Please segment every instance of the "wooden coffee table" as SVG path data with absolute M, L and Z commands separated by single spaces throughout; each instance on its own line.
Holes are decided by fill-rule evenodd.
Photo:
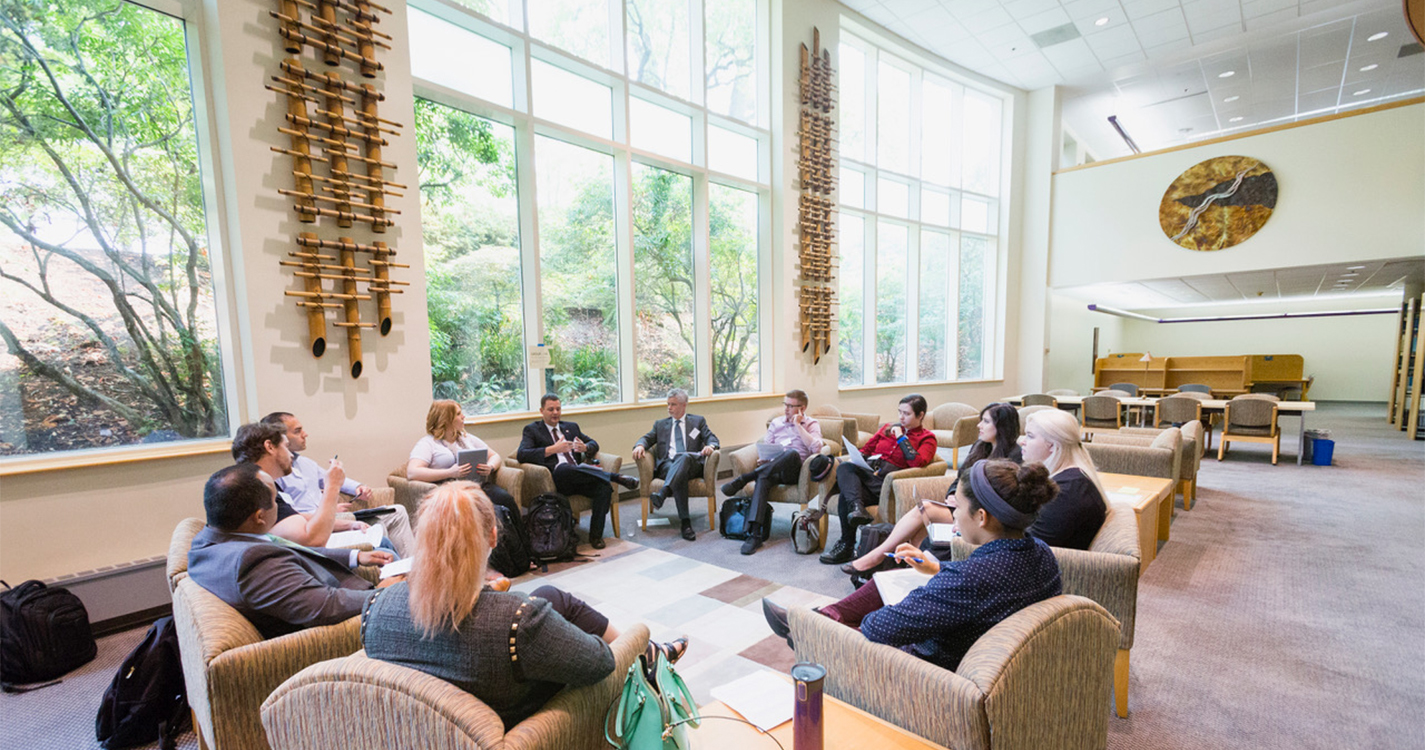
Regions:
M 1132 505 L 1138 522 L 1141 553 L 1140 575 L 1156 556 L 1158 540 L 1168 541 L 1173 510 L 1175 483 L 1172 479 L 1100 472 L 1099 476 L 1106 491 L 1112 494 L 1133 495 Z
M 824 749 L 829 750 L 861 750 L 868 747 L 889 750 L 946 750 L 943 746 L 931 742 L 835 698 L 823 696 Z M 699 728 L 688 733 L 693 750 L 724 750 L 731 748 L 750 750 L 775 750 L 777 745 L 746 723 L 711 718 L 703 722 Z M 772 729 L 769 734 L 776 738 L 786 750 L 793 749 L 792 721 L 788 720 Z M 720 701 L 699 708 L 702 717 L 741 717 Z M 793 698 L 789 689 L 787 697 L 789 701 Z

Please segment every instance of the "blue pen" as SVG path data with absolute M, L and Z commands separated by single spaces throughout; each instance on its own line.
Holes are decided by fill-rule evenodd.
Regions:
M 920 558 L 905 558 L 908 560 L 917 563 L 924 563 L 924 560 Z M 895 553 L 883 553 L 888 557 L 893 559 L 896 557 Z

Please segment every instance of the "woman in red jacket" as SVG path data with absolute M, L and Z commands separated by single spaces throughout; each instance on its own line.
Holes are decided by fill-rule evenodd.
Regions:
M 840 493 L 838 508 L 842 533 L 836 544 L 819 558 L 823 564 L 842 564 L 854 558 L 856 528 L 872 520 L 866 507 L 878 505 L 885 477 L 892 472 L 901 469 L 926 466 L 936 458 L 937 442 L 933 433 L 922 426 L 927 408 L 927 401 L 917 393 L 902 398 L 898 406 L 899 421 L 885 424 L 861 447 L 861 452 L 875 470 L 869 471 L 849 461 L 839 461 L 836 484 L 831 491 Z

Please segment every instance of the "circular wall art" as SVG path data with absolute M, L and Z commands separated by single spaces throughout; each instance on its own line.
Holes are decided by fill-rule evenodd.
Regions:
M 1205 251 L 1220 250 L 1243 242 L 1261 229 L 1273 212 L 1278 190 L 1276 178 L 1270 168 L 1254 158 L 1242 156 L 1221 156 L 1198 163 L 1178 176 L 1164 193 L 1159 210 L 1160 224 L 1166 236 L 1175 243 L 1190 250 Z

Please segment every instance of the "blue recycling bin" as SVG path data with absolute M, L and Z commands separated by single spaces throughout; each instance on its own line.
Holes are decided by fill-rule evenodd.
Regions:
M 1312 464 L 1318 466 L 1330 466 L 1332 462 L 1334 450 L 1334 440 L 1330 439 L 1319 438 L 1312 441 Z

